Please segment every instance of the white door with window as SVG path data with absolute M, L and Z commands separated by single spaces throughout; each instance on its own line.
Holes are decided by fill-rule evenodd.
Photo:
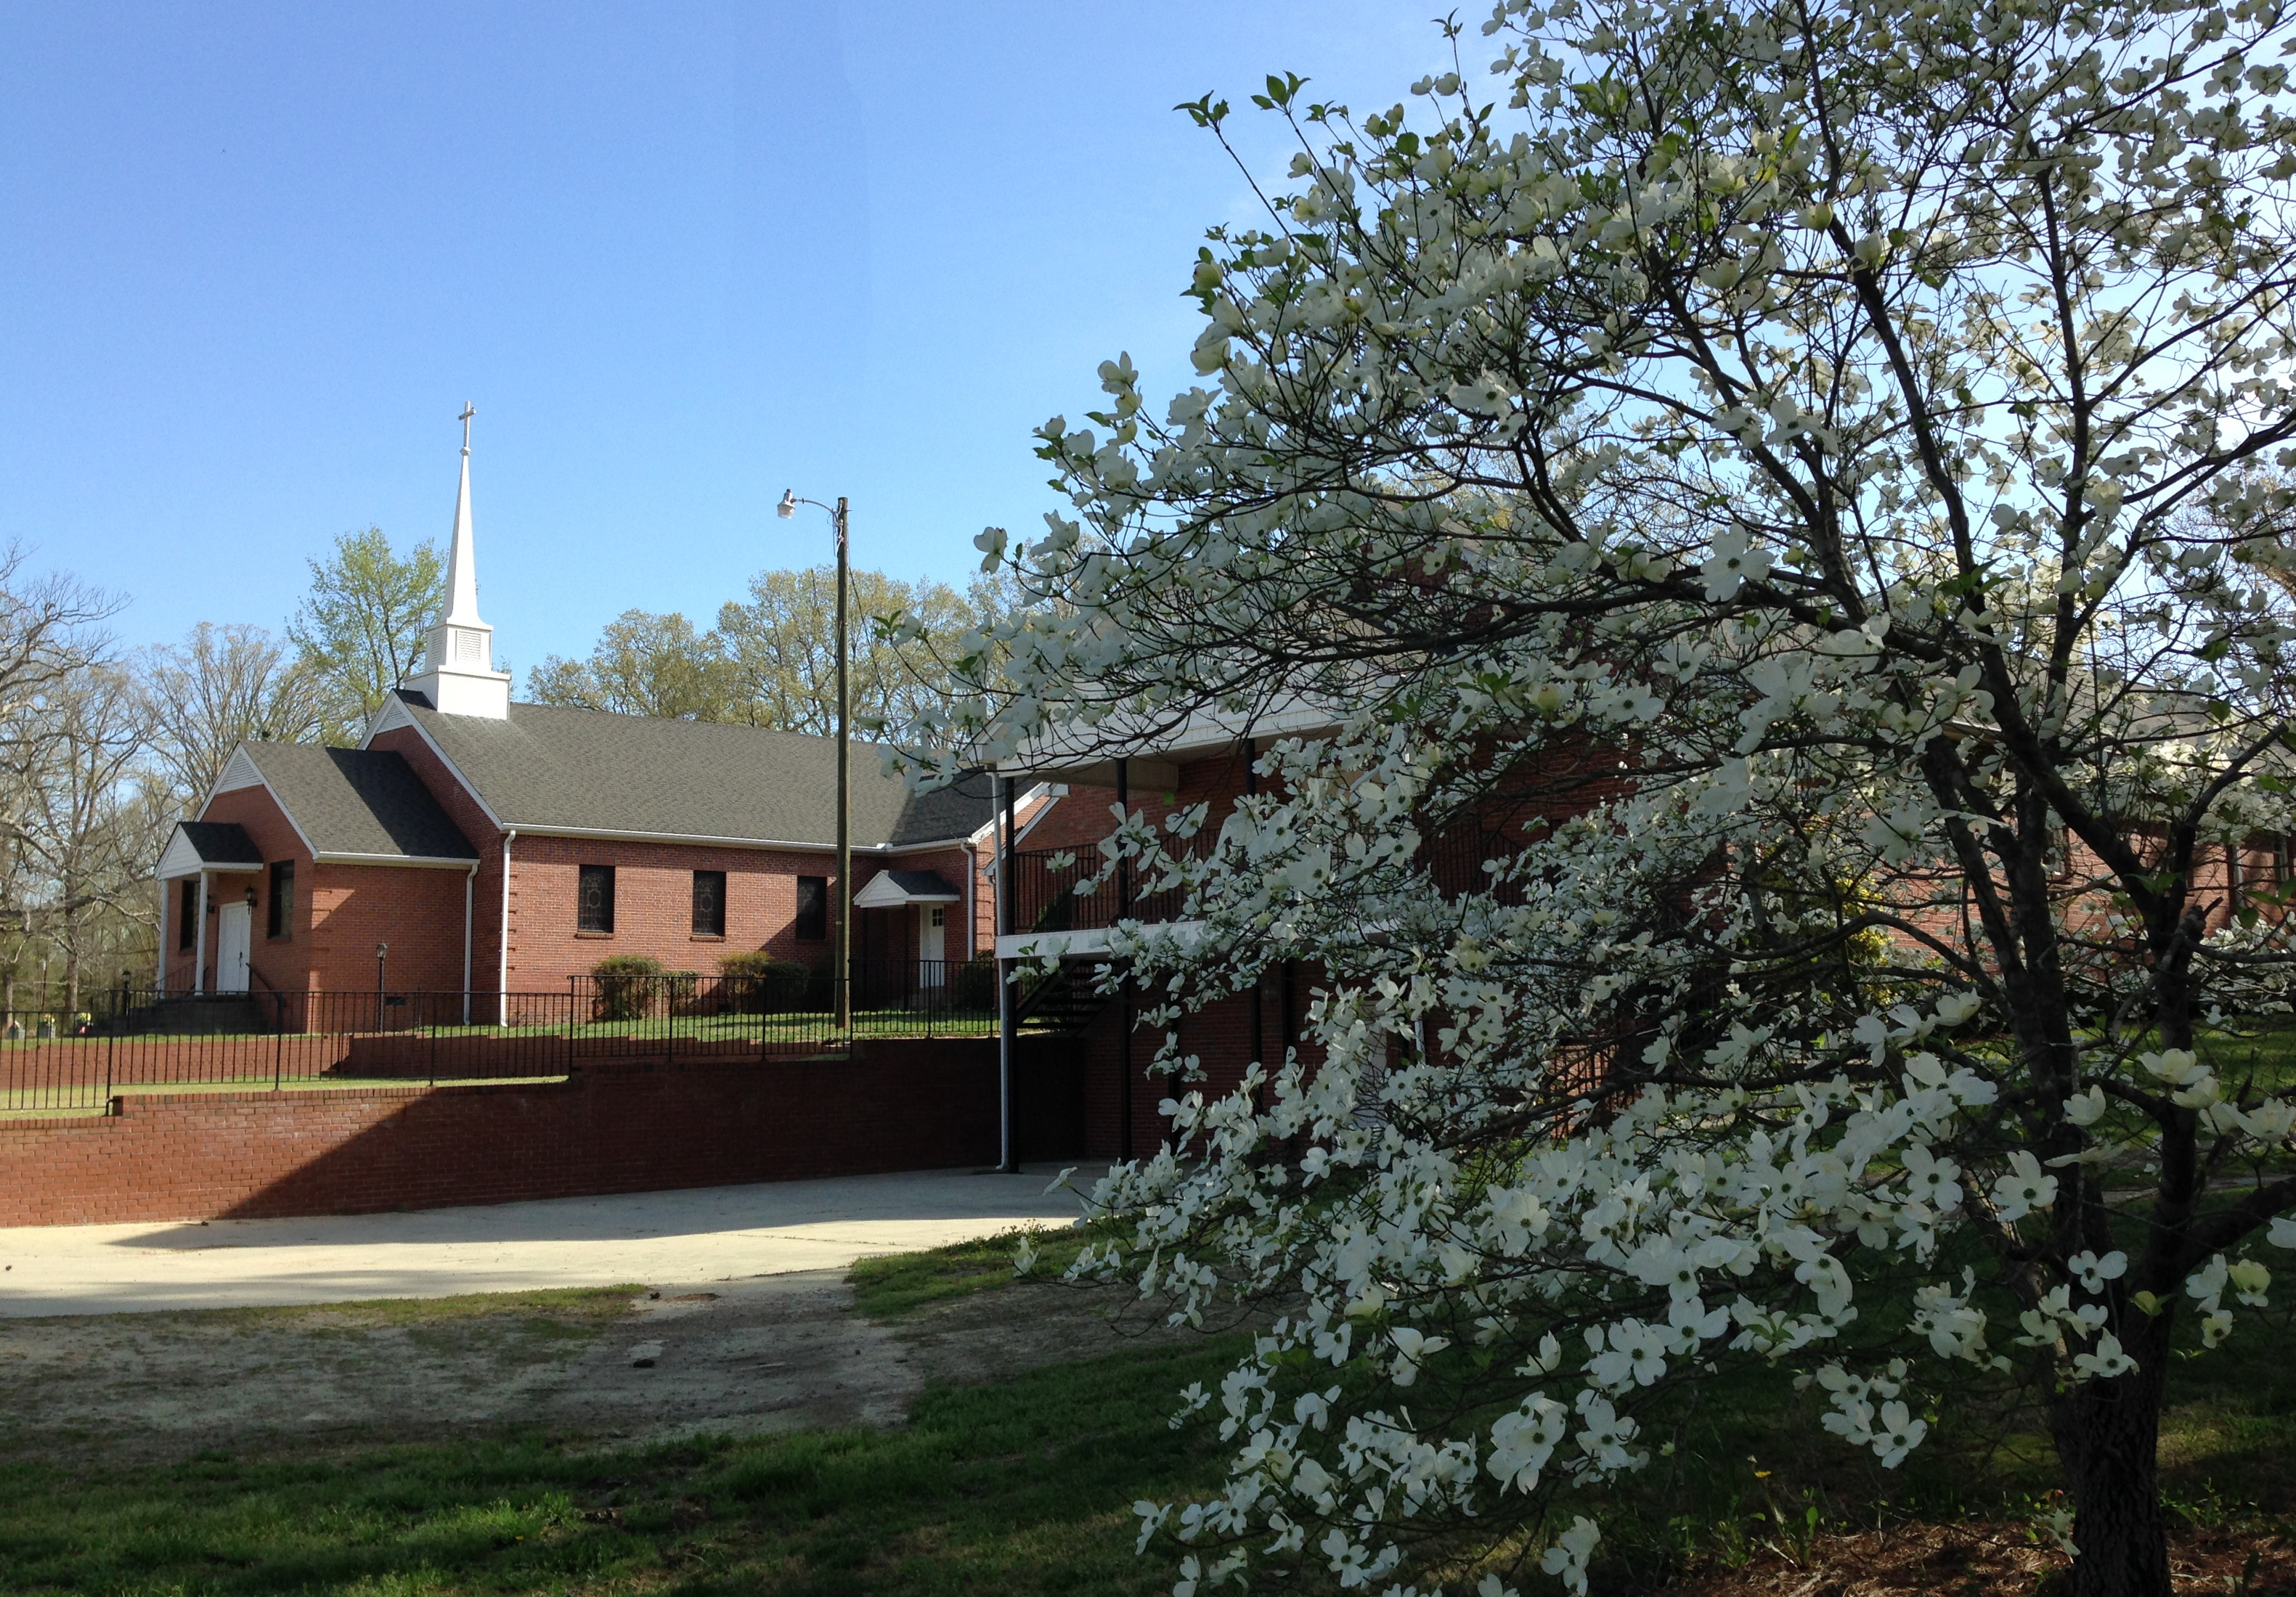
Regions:
M 242 994 L 249 991 L 252 906 L 243 902 L 230 902 L 221 905 L 218 914 L 217 944 L 216 965 L 216 991 L 220 994 Z
M 946 905 L 921 904 L 916 906 L 919 931 L 919 979 L 921 986 L 929 987 L 942 985 L 945 968 Z

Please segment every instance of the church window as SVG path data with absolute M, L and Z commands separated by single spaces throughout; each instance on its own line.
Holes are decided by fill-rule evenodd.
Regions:
M 578 931 L 611 934 L 614 929 L 614 867 L 607 865 L 583 864 L 579 868 L 579 891 L 578 902 Z
M 725 932 L 725 901 L 726 873 L 722 871 L 697 871 L 693 873 L 692 931 L 697 936 L 723 936 Z
M 826 939 L 828 920 L 828 878 L 815 876 L 800 876 L 797 879 L 797 905 L 795 936 L 799 940 L 817 941 Z
M 198 879 L 194 877 L 183 879 L 178 926 L 178 950 L 188 950 L 193 948 L 196 938 L 198 911 L 197 905 Z
M 294 912 L 294 862 L 290 860 L 272 863 L 269 867 L 269 891 L 266 915 L 266 935 L 274 939 L 291 937 Z

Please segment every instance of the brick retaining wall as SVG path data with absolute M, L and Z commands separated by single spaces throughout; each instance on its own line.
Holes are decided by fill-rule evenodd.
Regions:
M 983 1039 L 860 1043 L 851 1060 L 589 1062 L 563 1083 L 126 1096 L 105 1117 L 0 1121 L 0 1226 L 370 1212 L 993 1163 L 997 1152 L 996 1044 Z M 1019 1062 L 1022 1157 L 1061 1158 L 1080 1151 L 1082 1102 L 1076 1051 L 1058 1039 L 1025 1039 Z

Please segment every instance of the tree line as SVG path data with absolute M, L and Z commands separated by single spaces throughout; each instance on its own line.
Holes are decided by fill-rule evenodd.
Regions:
M 41 574 L 22 545 L 0 548 L 0 1009 L 80 1011 L 114 983 L 144 984 L 154 966 L 160 905 L 152 873 L 174 823 L 196 813 L 239 743 L 250 741 L 356 745 L 390 693 L 419 670 L 426 631 L 444 605 L 445 557 L 432 541 L 398 551 L 379 527 L 340 534 L 324 555 L 309 561 L 308 588 L 283 627 L 202 620 L 176 642 L 128 649 L 111 629 L 126 600 L 66 574 Z M 824 733 L 834 729 L 834 577 L 825 569 L 760 571 L 705 631 L 677 612 L 624 611 L 581 659 L 549 656 L 527 676 L 526 698 L 556 705 Z M 852 699 L 861 725 L 900 725 L 935 693 L 967 636 L 1002 615 L 1005 589 L 984 578 L 962 595 L 944 584 L 854 572 Z

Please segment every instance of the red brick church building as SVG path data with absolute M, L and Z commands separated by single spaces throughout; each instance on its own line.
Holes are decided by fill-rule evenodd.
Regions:
M 193 819 L 178 825 L 161 859 L 160 986 L 169 993 L 373 991 L 383 958 L 392 990 L 464 995 L 472 1020 L 497 1020 L 504 994 L 558 991 L 610 954 L 647 954 L 671 970 L 714 971 L 726 954 L 755 950 L 825 970 L 835 946 L 835 743 L 829 739 L 742 725 L 693 723 L 512 702 L 510 676 L 493 668 L 492 631 L 478 611 L 466 431 L 453 532 L 447 613 L 430 629 L 421 671 L 376 715 L 358 749 L 248 742 L 235 752 Z M 867 744 L 852 751 L 856 965 L 911 963 L 925 986 L 994 944 L 992 779 L 984 773 L 933 793 L 912 792 Z M 1059 802 L 1058 790 L 1035 787 L 1021 801 L 1023 823 Z

